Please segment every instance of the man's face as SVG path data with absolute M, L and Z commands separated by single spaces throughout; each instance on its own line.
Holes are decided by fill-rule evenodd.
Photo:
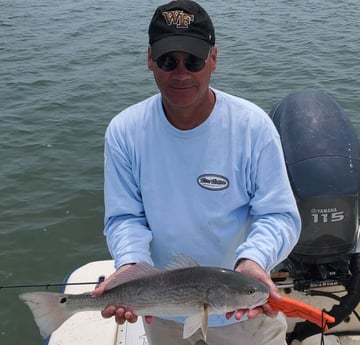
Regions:
M 189 67 L 197 63 L 189 54 L 182 52 L 169 52 L 162 62 L 166 65 L 165 68 L 171 66 L 172 70 L 168 71 L 161 69 L 156 61 L 153 61 L 151 55 L 151 48 L 149 48 L 148 55 L 148 68 L 153 72 L 156 83 L 162 95 L 165 110 L 169 105 L 173 109 L 178 107 L 183 108 L 194 106 L 199 106 L 207 94 L 211 75 L 216 69 L 217 50 L 215 46 L 210 52 L 203 68 L 197 72 L 192 72 Z

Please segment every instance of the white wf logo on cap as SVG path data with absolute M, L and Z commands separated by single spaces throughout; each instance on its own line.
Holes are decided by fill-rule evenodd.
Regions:
M 194 15 L 193 15 L 186 13 L 181 10 L 175 10 L 173 11 L 167 11 L 162 13 L 166 21 L 167 25 L 176 25 L 178 29 L 179 28 L 188 28 L 192 21 L 194 21 Z

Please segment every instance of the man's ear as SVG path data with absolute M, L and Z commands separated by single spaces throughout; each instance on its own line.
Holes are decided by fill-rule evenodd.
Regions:
M 211 70 L 213 73 L 216 69 L 217 65 L 217 48 L 218 47 L 214 46 L 211 51 L 210 60 L 211 58 Z

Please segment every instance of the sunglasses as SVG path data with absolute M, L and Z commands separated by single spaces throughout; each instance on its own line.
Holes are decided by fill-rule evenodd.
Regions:
M 179 61 L 174 54 L 170 53 L 166 53 L 158 58 L 156 61 L 157 64 L 160 69 L 166 72 L 168 72 L 172 71 L 176 69 L 179 63 Z M 184 64 L 186 69 L 191 72 L 198 72 L 202 70 L 208 60 L 205 60 L 193 55 L 189 54 L 187 54 L 184 59 Z

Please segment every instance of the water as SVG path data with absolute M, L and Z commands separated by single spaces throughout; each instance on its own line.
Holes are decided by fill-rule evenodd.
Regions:
M 88 0 L 66 0 L 59 2 L 39 0 L 0 0 L 0 213 L 0 285 L 15 284 L 61 282 L 67 273 L 86 262 L 110 258 L 102 234 L 103 212 L 102 191 L 103 137 L 106 126 L 112 117 L 122 109 L 156 92 L 152 77 L 146 66 L 147 38 L 147 26 L 153 11 L 160 1 Z M 360 53 L 360 7 L 357 0 L 303 0 L 242 0 L 212 0 L 201 2 L 212 16 L 217 31 L 218 67 L 212 81 L 213 86 L 253 101 L 268 111 L 273 104 L 294 90 L 305 88 L 322 89 L 332 95 L 348 113 L 357 131 L 360 132 Z M 0 344 L 41 344 L 41 338 L 26 307 L 16 299 L 22 289 L 0 290 Z

